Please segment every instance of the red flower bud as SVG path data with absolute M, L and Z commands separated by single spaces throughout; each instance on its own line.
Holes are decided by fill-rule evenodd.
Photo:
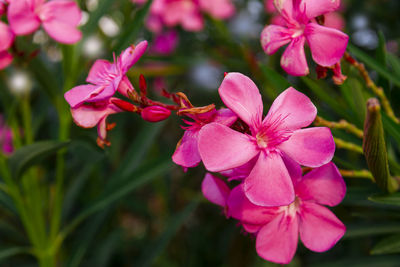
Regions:
M 166 119 L 170 116 L 171 112 L 169 109 L 159 106 L 150 106 L 145 108 L 141 111 L 141 115 L 144 120 L 150 122 L 158 122 Z

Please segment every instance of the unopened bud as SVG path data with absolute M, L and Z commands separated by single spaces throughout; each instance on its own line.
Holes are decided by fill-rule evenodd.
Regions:
M 171 112 L 169 109 L 159 106 L 150 106 L 145 108 L 141 111 L 141 115 L 144 120 L 150 122 L 158 122 L 166 119 L 170 116 Z
M 138 111 L 138 107 L 126 101 L 119 99 L 112 99 L 111 102 L 119 108 L 125 111 L 130 112 L 136 112 Z

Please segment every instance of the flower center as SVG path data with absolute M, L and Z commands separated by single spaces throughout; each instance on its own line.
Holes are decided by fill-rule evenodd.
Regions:
M 256 139 L 258 147 L 264 149 L 268 147 L 268 137 L 266 135 L 258 133 L 256 136 Z
M 296 196 L 295 200 L 294 200 L 290 205 L 286 206 L 286 215 L 291 216 L 291 217 L 295 216 L 297 212 L 300 208 L 301 203 L 301 199 Z

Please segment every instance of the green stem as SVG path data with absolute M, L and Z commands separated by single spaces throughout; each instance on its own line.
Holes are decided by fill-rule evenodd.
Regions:
M 334 137 L 334 141 L 336 145 L 337 148 L 341 149 L 345 149 L 356 152 L 357 153 L 362 154 L 364 153 L 362 147 L 350 142 L 345 141 L 339 138 Z
M 32 144 L 34 139 L 33 134 L 32 124 L 31 115 L 30 101 L 30 97 L 29 93 L 26 93 L 26 94 L 22 96 L 22 103 L 21 107 L 23 122 L 25 141 L 26 144 Z

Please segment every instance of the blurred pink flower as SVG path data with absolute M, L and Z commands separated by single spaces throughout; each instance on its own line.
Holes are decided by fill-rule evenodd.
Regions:
M 13 60 L 13 57 L 9 52 L 5 51 L 0 51 L 0 70 L 5 68 L 11 64 Z
M 236 121 L 237 117 L 232 111 L 228 109 L 224 109 L 216 110 L 215 109 L 206 113 L 193 115 L 187 115 L 194 121 L 183 120 L 188 126 L 183 128 L 186 130 L 182 138 L 178 144 L 176 149 L 172 157 L 173 161 L 177 164 L 185 168 L 197 166 L 201 160 L 199 153 L 198 146 L 199 131 L 206 125 L 213 122 L 223 125 L 230 126 Z
M 10 154 L 14 151 L 13 142 L 13 138 L 12 131 L 5 123 L 4 119 L 2 115 L 0 115 L 0 143 L 2 151 L 5 155 L 9 155 Z
M 0 70 L 6 68 L 12 62 L 13 58 L 13 56 L 9 53 L 6 51 L 10 48 L 14 41 L 15 37 L 14 33 L 12 31 L 8 25 L 3 22 L 0 21 Z
M 258 254 L 266 260 L 282 264 L 288 264 L 292 259 L 296 251 L 299 236 L 306 248 L 316 252 L 325 252 L 334 246 L 344 234 L 346 229 L 342 222 L 328 209 L 322 205 L 337 206 L 343 199 L 346 192 L 346 186 L 336 166 L 332 162 L 312 170 L 301 178 L 301 169 L 299 165 L 293 165 L 288 168 L 294 185 L 296 198 L 294 202 L 286 206 L 268 208 L 256 205 L 249 201 L 246 196 L 243 183 L 232 190 L 227 198 L 219 192 L 223 190 L 216 190 L 217 186 L 212 186 L 212 182 L 207 182 L 208 186 L 204 195 L 209 199 L 219 199 L 213 202 L 219 205 L 224 204 L 220 199 L 224 199 L 228 215 L 240 221 L 245 230 L 256 235 L 256 249 Z M 224 188 L 221 184 L 217 188 Z
M 132 46 L 123 51 L 113 64 L 108 61 L 100 59 L 95 62 L 92 67 L 86 80 L 89 84 L 77 86 L 66 92 L 64 96 L 67 102 L 70 104 L 71 108 L 75 108 L 86 102 L 93 102 L 104 101 L 112 97 L 118 88 L 122 87 L 121 82 L 124 78 L 127 72 L 140 58 L 144 53 L 147 47 L 147 41 L 141 41 L 136 47 Z M 127 93 L 121 88 L 120 93 L 125 94 Z M 125 79 L 126 82 L 130 84 L 129 80 Z
M 158 54 L 164 55 L 168 55 L 174 52 L 178 44 L 179 37 L 177 31 L 173 30 L 167 30 L 167 31 L 156 35 L 153 44 L 151 48 L 151 52 Z
M 210 123 L 202 127 L 198 135 L 198 149 L 202 160 L 207 170 L 214 172 L 219 172 L 239 167 L 256 158 L 256 162 L 250 173 L 244 180 L 244 188 L 247 196 L 254 204 L 268 206 L 287 205 L 294 201 L 295 196 L 292 182 L 284 162 L 284 158 L 288 157 L 299 164 L 311 167 L 317 167 L 327 163 L 332 159 L 335 149 L 335 144 L 329 128 L 323 127 L 316 127 L 305 129 L 300 129 L 311 124 L 315 118 L 317 110 L 308 97 L 292 88 L 287 89 L 275 99 L 266 117 L 262 121 L 263 111 L 263 103 L 258 89 L 251 79 L 239 73 L 228 73 L 219 89 L 219 93 L 225 105 L 237 115 L 250 129 L 249 133 L 238 132 L 220 123 Z
M 312 19 L 336 10 L 340 7 L 340 0 L 301 0 L 275 0 L 275 6 L 280 15 L 285 20 L 285 25 L 269 25 L 265 27 L 261 34 L 261 43 L 264 50 L 268 55 L 274 54 L 281 46 L 289 44 L 282 56 L 281 61 L 282 68 L 288 73 L 295 76 L 307 75 L 309 71 L 304 50 L 304 45 L 306 41 L 310 47 L 313 60 L 318 64 L 325 67 L 331 66 L 340 61 L 344 53 L 347 46 L 348 36 L 341 31 L 314 23 Z
M 56 0 L 45 2 L 45 0 L 15 0 L 10 2 L 7 13 L 8 20 L 11 28 L 16 35 L 27 35 L 37 30 L 41 24 L 49 35 L 58 42 L 68 44 L 72 44 L 77 42 L 81 39 L 82 35 L 80 31 L 76 29 L 81 21 L 81 11 L 75 1 L 67 0 Z

